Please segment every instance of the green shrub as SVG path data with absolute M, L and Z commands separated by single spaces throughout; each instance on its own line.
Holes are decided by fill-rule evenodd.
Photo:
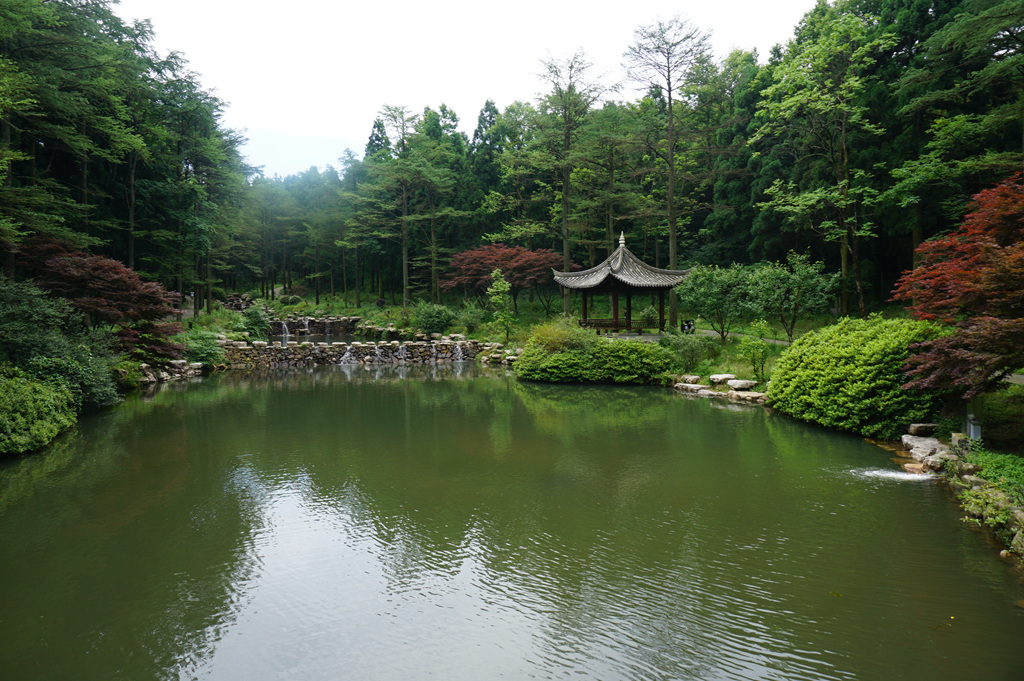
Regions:
M 420 302 L 416 305 L 414 311 L 416 326 L 425 334 L 443 334 L 455 321 L 457 316 L 455 312 L 446 306 L 433 303 Z
M 97 356 L 90 352 L 88 348 L 82 347 L 71 357 L 35 357 L 25 364 L 25 370 L 32 378 L 67 389 L 72 397 L 75 409 L 81 411 L 90 411 L 107 407 L 117 403 L 120 399 L 114 375 L 113 358 L 106 356 Z
M 251 305 L 242 313 L 243 321 L 243 331 L 248 332 L 250 339 L 266 340 L 269 326 L 269 318 L 261 306 L 257 305 Z
M 537 346 L 548 352 L 579 350 L 589 348 L 600 340 L 595 333 L 581 327 L 573 318 L 559 317 L 552 320 L 536 326 L 532 329 L 528 344 L 532 346 Z
M 799 419 L 868 436 L 892 439 L 899 437 L 909 423 L 927 420 L 935 413 L 939 400 L 939 395 L 915 390 L 904 390 L 901 386 L 905 381 L 903 366 L 912 344 L 935 337 L 937 329 L 928 323 L 903 319 L 886 319 L 873 315 L 867 319 L 842 319 L 837 324 L 804 335 L 785 350 L 775 366 L 767 394 L 769 403 L 782 412 Z
M 528 341 L 527 346 L 515 365 L 517 375 L 523 379 L 547 382 L 614 383 L 652 383 L 673 368 L 673 359 L 669 351 L 658 345 L 634 341 L 592 341 L 581 347 L 552 350 L 534 337 Z
M 189 362 L 200 362 L 206 367 L 210 367 L 224 363 L 224 350 L 217 342 L 219 335 L 213 332 L 197 328 L 193 328 L 179 335 L 176 339 L 185 345 L 184 358 Z
M 667 331 L 659 340 L 659 345 L 666 348 L 675 358 L 680 370 L 687 373 L 697 373 L 702 364 L 705 364 L 718 358 L 722 351 L 722 345 L 714 337 L 685 334 L 674 331 Z
M 980 476 L 993 483 L 999 488 L 1010 496 L 1014 503 L 1024 506 L 1024 457 L 988 451 L 979 443 L 972 443 L 964 458 L 970 463 L 979 464 L 982 468 Z
M 0 367 L 0 455 L 16 455 L 40 449 L 50 443 L 58 434 L 76 423 L 75 399 L 69 390 L 65 387 L 33 379 L 12 367 Z
M 464 328 L 467 334 L 471 334 L 484 324 L 486 317 L 485 310 L 478 305 L 470 303 L 467 303 L 458 311 L 454 325 Z
M 297 295 L 283 295 L 278 298 L 279 304 L 286 306 L 291 306 L 296 305 L 302 302 L 302 298 Z

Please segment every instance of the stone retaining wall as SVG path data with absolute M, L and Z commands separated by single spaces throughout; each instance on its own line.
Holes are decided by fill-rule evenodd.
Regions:
M 259 341 L 250 343 L 242 342 L 221 341 L 229 368 L 243 370 L 347 364 L 394 364 L 421 365 L 457 361 L 472 361 L 479 355 L 488 358 L 501 348 L 501 344 L 467 340 L 442 339 L 437 341 L 362 343 L 329 343 L 289 342 L 286 346 Z
M 357 325 L 362 321 L 361 317 L 356 316 L 352 317 L 327 317 L 317 318 L 311 317 L 291 318 L 283 320 L 279 319 L 274 319 L 269 322 L 269 335 L 273 336 L 330 335 L 355 334 Z

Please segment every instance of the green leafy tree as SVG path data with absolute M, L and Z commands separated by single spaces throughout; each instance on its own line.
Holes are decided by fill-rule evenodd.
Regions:
M 634 80 L 659 89 L 667 99 L 663 127 L 649 145 L 650 151 L 660 160 L 665 172 L 665 214 L 669 244 L 669 269 L 676 269 L 678 264 L 677 161 L 678 133 L 676 119 L 675 95 L 692 68 L 708 58 L 710 34 L 699 29 L 689 21 L 677 15 L 668 21 L 658 21 L 651 25 L 637 28 L 634 32 L 634 43 L 624 55 L 625 64 L 630 75 Z M 670 298 L 670 326 L 676 326 L 678 319 L 678 302 L 673 294 Z
M 505 279 L 500 269 L 496 269 L 491 273 L 492 283 L 486 291 L 494 313 L 495 322 L 504 333 L 506 344 L 509 339 L 516 320 L 512 311 L 511 286 Z
M 833 300 L 833 295 L 838 285 L 838 275 L 824 273 L 824 263 L 811 261 L 808 255 L 789 252 L 786 263 L 766 262 L 751 267 L 747 284 L 751 298 L 750 303 L 756 312 L 779 323 L 787 335 L 787 339 L 792 343 L 797 323 L 811 316 L 826 312 Z
M 773 82 L 762 91 L 760 128 L 749 142 L 788 143 L 795 161 L 806 168 L 805 175 L 813 180 L 784 182 L 778 179 L 768 191 L 769 199 L 763 206 L 781 212 L 795 228 L 817 232 L 825 241 L 839 243 L 842 268 L 844 315 L 848 313 L 847 283 L 853 283 L 861 316 L 867 312 L 860 272 L 860 240 L 874 234 L 874 226 L 865 216 L 864 196 L 869 170 L 853 165 L 853 153 L 859 144 L 884 133 L 882 126 L 872 121 L 860 95 L 871 84 L 867 74 L 881 52 L 892 46 L 896 38 L 888 34 L 872 38 L 868 29 L 870 19 L 848 12 L 844 6 L 820 4 L 806 16 L 799 30 L 803 38 L 791 42 L 787 54 L 772 72 Z
M 581 49 L 570 57 L 562 59 L 550 58 L 542 62 L 545 79 L 551 88 L 550 92 L 541 99 L 536 136 L 533 141 L 534 145 L 545 153 L 546 160 L 544 164 L 550 171 L 559 193 L 558 215 L 559 233 L 562 242 L 563 272 L 571 269 L 571 248 L 576 234 L 572 223 L 573 173 L 577 160 L 579 137 L 593 105 L 605 92 L 605 87 L 588 76 L 593 66 Z M 570 314 L 569 291 L 563 292 L 563 314 Z
M 750 270 L 742 265 L 734 264 L 727 268 L 722 268 L 714 265 L 706 266 L 696 266 L 690 269 L 685 279 L 676 288 L 681 308 L 706 321 L 719 334 L 721 343 L 725 344 L 730 330 L 737 323 L 749 315 L 749 298 L 747 284 Z

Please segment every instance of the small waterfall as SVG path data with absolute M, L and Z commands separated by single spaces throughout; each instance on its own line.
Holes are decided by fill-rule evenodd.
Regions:
M 282 320 L 282 335 L 286 338 L 290 336 L 289 330 L 288 327 L 287 322 L 286 320 Z
M 403 343 L 399 348 L 396 354 L 396 358 L 399 362 L 404 363 L 408 356 L 408 352 L 407 348 Z
M 377 344 L 375 348 L 375 352 L 376 362 L 383 363 L 383 353 L 381 345 Z
M 457 362 L 461 362 L 464 361 L 463 345 L 462 342 L 456 342 L 455 345 L 453 360 Z
M 305 317 L 304 320 L 304 326 L 303 333 L 308 336 L 310 334 L 309 321 L 309 317 Z
M 340 358 L 338 363 L 342 365 L 353 365 L 358 363 L 357 359 L 352 351 L 351 345 L 349 345 L 346 350 L 344 354 Z
M 431 363 L 437 363 L 437 347 L 436 343 L 431 342 Z

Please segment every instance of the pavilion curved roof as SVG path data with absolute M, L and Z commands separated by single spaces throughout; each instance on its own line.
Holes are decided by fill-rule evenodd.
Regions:
M 555 281 L 562 286 L 571 289 L 587 289 L 599 287 L 610 280 L 624 284 L 629 287 L 663 289 L 674 287 L 684 279 L 690 270 L 671 270 L 658 268 L 648 265 L 631 253 L 625 246 L 624 233 L 619 239 L 619 246 L 604 262 L 590 269 L 574 272 L 564 272 L 553 270 Z

